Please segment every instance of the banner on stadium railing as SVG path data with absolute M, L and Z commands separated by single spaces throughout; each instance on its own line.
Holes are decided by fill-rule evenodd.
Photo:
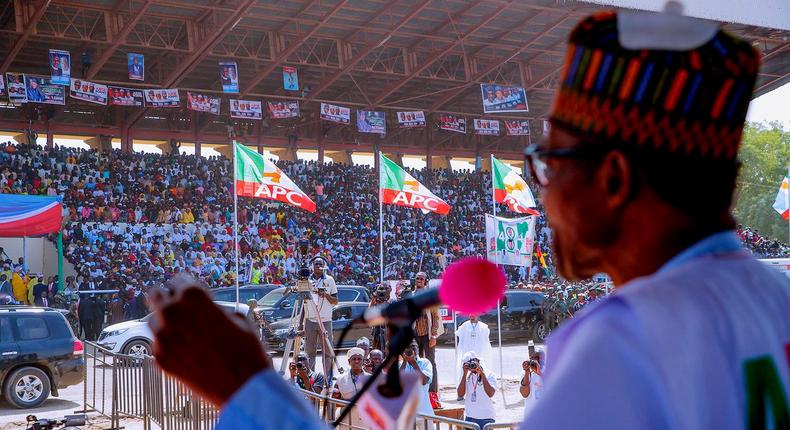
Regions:
M 496 264 L 522 266 L 530 267 L 535 233 L 535 217 L 525 217 L 512 219 L 496 217 L 486 213 L 486 247 L 487 259 Z
M 25 84 L 26 90 L 27 102 L 63 105 L 65 104 L 65 87 L 61 85 L 53 83 L 47 76 L 24 75 Z
M 267 110 L 270 118 L 277 119 L 283 119 L 299 117 L 300 115 L 300 111 L 299 102 L 294 100 L 295 101 L 281 101 L 267 102 Z
M 500 125 L 498 120 L 478 119 L 473 119 L 474 125 L 475 133 L 479 135 L 499 135 L 500 129 Z
M 179 107 L 180 101 L 178 89 L 146 89 L 144 91 L 146 107 L 163 107 L 170 108 Z
M 211 113 L 215 115 L 220 115 L 220 98 L 187 91 L 187 109 L 195 111 Z
M 484 113 L 513 112 L 528 112 L 528 106 L 524 88 L 492 84 L 481 84 L 481 90 Z
M 61 50 L 49 49 L 50 71 L 50 82 L 57 85 L 68 86 L 70 85 L 70 52 Z
M 140 54 L 132 53 L 127 53 L 128 78 L 131 80 L 144 81 L 145 70 L 144 61 L 144 55 Z
M 238 70 L 236 62 L 219 62 L 219 71 L 222 88 L 224 93 L 238 93 L 239 89 Z
M 127 106 L 140 107 L 144 106 L 144 97 L 143 90 L 126 88 L 122 87 L 108 86 L 108 104 L 112 106 Z
M 6 73 L 8 88 L 8 95 L 10 103 L 27 103 L 27 94 L 25 85 L 24 74 Z
M 105 105 L 107 104 L 108 90 L 107 86 L 100 84 L 77 79 L 72 79 L 70 89 L 70 97 L 76 99 L 96 104 Z
M 326 103 L 321 103 L 320 119 L 343 124 L 350 124 L 350 109 L 346 107 L 338 106 Z
M 262 119 L 262 103 L 259 101 L 254 101 L 231 99 L 230 102 L 230 115 L 232 118 L 249 119 Z
M 385 112 L 357 110 L 357 126 L 358 132 L 385 134 L 386 132 L 386 117 Z
M 439 117 L 439 129 L 460 133 L 466 133 L 466 119 L 461 117 L 456 116 L 447 114 L 441 114 Z
M 283 66 L 283 86 L 285 90 L 294 91 L 299 91 L 298 73 L 296 67 Z
M 424 111 L 409 111 L 405 112 L 397 112 L 398 122 L 400 128 L 414 128 L 425 127 L 426 121 Z
M 513 136 L 530 135 L 530 130 L 529 121 L 525 120 L 506 120 L 505 123 L 508 136 Z

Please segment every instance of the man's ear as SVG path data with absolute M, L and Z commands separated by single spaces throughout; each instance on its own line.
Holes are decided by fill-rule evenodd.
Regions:
M 632 193 L 632 180 L 634 173 L 632 165 L 623 152 L 614 150 L 608 153 L 603 159 L 599 173 L 600 184 L 605 191 L 607 196 L 605 204 L 611 208 L 620 207 L 629 199 Z

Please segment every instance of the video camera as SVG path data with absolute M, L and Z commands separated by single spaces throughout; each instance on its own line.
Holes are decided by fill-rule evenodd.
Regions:
M 375 299 L 379 302 L 386 302 L 389 298 L 389 292 L 386 286 L 378 286 L 374 292 L 374 295 Z
M 309 260 L 305 257 L 309 255 L 310 247 L 310 243 L 308 239 L 300 239 L 298 242 L 300 264 L 297 273 L 296 292 L 301 293 L 310 293 L 311 289 L 311 286 L 309 282 L 309 278 L 311 271 L 309 265 Z

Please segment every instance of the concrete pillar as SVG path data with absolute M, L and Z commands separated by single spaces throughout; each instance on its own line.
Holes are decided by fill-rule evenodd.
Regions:
M 391 160 L 397 164 L 401 166 L 403 166 L 403 155 L 398 153 L 394 154 L 390 153 L 385 153 L 384 155 Z
M 195 138 L 195 142 L 194 146 L 195 150 L 195 155 L 197 156 L 201 156 L 201 144 L 199 140 Z
M 327 151 L 325 155 L 330 156 L 334 163 L 346 165 L 351 165 L 353 164 L 351 156 L 352 152 L 343 150 L 344 151 Z
M 123 153 L 129 154 L 133 152 L 133 139 L 129 132 L 129 128 L 121 127 L 121 149 Z
M 96 136 L 85 140 L 84 142 L 92 149 L 99 151 L 101 150 L 101 140 L 100 136 Z M 122 149 L 123 147 L 123 139 L 122 141 Z
M 481 158 L 480 171 L 485 172 L 490 172 L 492 167 L 491 165 L 491 161 L 490 156 L 481 156 Z
M 269 151 L 275 155 L 279 157 L 280 160 L 296 162 L 298 158 L 297 154 L 295 149 L 285 148 L 273 150 Z
M 46 136 L 46 148 L 50 150 L 54 148 L 54 134 L 50 131 L 48 129 Z
M 232 151 L 232 145 L 221 145 L 223 146 L 218 146 L 214 148 L 214 149 L 227 159 L 232 160 L 233 156 Z
M 431 159 L 431 164 L 433 169 L 450 169 L 450 157 L 440 156 L 432 156 Z

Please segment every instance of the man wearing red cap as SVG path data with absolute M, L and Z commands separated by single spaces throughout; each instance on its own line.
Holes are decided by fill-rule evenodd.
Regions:
M 735 223 L 730 212 L 739 164 L 736 158 L 746 113 L 760 62 L 751 45 L 720 30 L 716 24 L 675 15 L 628 11 L 593 15 L 582 20 L 572 32 L 548 139 L 528 149 L 527 161 L 535 180 L 541 184 L 559 271 L 566 279 L 586 279 L 601 271 L 609 274 L 617 288 L 608 298 L 589 305 L 549 337 L 545 391 L 522 425 L 526 429 L 733 429 L 790 428 L 790 286 L 788 280 L 766 268 L 743 250 L 733 231 Z M 255 336 L 238 329 L 214 307 L 194 305 L 210 303 L 204 292 L 189 288 L 169 307 L 161 295 L 153 328 L 158 340 L 154 350 L 162 367 L 183 379 L 197 392 L 224 409 L 217 428 L 296 429 L 319 428 L 316 415 L 287 388 L 260 347 L 249 346 Z M 223 333 L 217 344 L 196 357 L 194 344 L 215 333 Z

